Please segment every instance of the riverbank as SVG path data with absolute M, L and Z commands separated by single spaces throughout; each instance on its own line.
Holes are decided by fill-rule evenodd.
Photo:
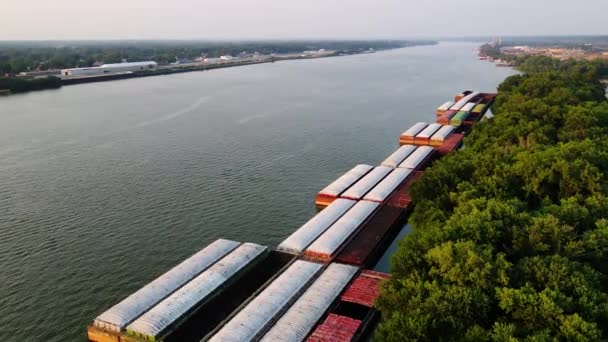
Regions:
M 65 86 L 97 82 L 103 82 L 136 78 L 157 76 L 200 71 L 204 71 L 250 65 L 278 62 L 280 61 L 304 59 L 314 59 L 341 56 L 345 56 L 346 54 L 341 55 L 335 54 L 326 54 L 317 56 L 303 56 L 297 55 L 281 57 L 268 56 L 268 57 L 210 64 L 200 63 L 191 63 L 184 65 L 166 66 L 162 66 L 156 69 L 131 72 L 120 72 L 102 75 L 86 76 L 78 76 L 62 77 L 50 76 L 31 79 L 7 78 L 0 78 L 0 95 L 8 95 L 40 90 L 56 89 Z
M 233 61 L 224 61 L 212 63 L 189 63 L 161 66 L 155 69 L 130 72 L 120 72 L 102 75 L 86 76 L 54 76 L 40 77 L 31 79 L 11 78 L 0 78 L 0 89 L 7 89 L 1 95 L 8 95 L 37 90 L 56 89 L 62 86 L 74 85 L 86 83 L 103 82 L 136 78 L 166 75 L 200 71 L 204 71 L 250 65 L 279 62 L 281 61 L 313 59 L 348 56 L 363 54 L 375 53 L 376 50 L 371 49 L 353 52 L 333 51 L 318 51 L 314 53 L 296 53 L 290 54 L 261 56 L 244 58 Z M 377 51 L 386 51 L 424 45 L 433 45 L 438 43 L 415 44 L 403 47 L 382 49 Z
M 294 60 L 305 60 L 356 55 L 373 53 L 377 52 L 368 50 L 362 52 L 344 53 L 337 51 L 310 55 L 300 54 L 291 54 L 272 56 L 268 56 L 244 59 L 233 61 L 220 62 L 211 64 L 203 63 L 190 63 L 183 65 L 179 65 L 162 66 L 152 70 L 147 70 L 132 72 L 117 73 L 113 74 L 96 76 L 64 77 L 61 78 L 63 85 L 72 85 L 95 82 L 101 82 L 125 79 L 166 75 L 189 72 L 204 71 L 242 66 Z M 399 48 L 391 49 L 378 50 L 380 51 L 394 50 Z M 417 45 L 402 47 L 400 48 L 409 48 Z
M 61 78 L 62 85 L 73 85 L 85 83 L 100 82 L 135 78 L 157 76 L 199 71 L 205 71 L 217 69 L 267 63 L 273 62 L 274 61 L 265 59 L 263 60 L 257 60 L 233 62 L 221 63 L 209 65 L 202 64 L 196 65 L 179 66 L 160 68 L 152 70 L 148 70 L 133 72 L 128 72 L 94 76 L 81 76 Z

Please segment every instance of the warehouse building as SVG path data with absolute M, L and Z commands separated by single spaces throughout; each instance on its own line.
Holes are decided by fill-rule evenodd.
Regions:
M 96 67 L 79 68 L 65 69 L 61 70 L 61 76 L 91 76 L 100 75 L 123 72 L 131 72 L 143 70 L 148 70 L 157 68 L 157 63 L 152 61 L 145 61 L 143 62 L 129 62 L 109 64 L 104 64 L 100 66 Z

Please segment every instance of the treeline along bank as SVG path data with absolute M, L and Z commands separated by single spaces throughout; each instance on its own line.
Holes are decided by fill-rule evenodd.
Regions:
M 608 78 L 608 70 L 601 64 L 582 61 L 559 61 L 544 57 L 526 57 L 517 59 L 518 68 L 526 73 L 510 77 L 502 83 L 493 109 L 495 118 L 477 126 L 464 142 L 465 147 L 434 163 L 413 186 L 411 195 L 416 204 L 409 221 L 414 229 L 400 244 L 391 264 L 392 278 L 384 283 L 378 303 L 383 319 L 375 336 L 379 341 L 433 341 L 454 340 L 477 341 L 596 341 L 608 338 L 608 177 L 608 144 L 605 138 L 608 132 L 608 104 L 604 87 L 599 80 Z

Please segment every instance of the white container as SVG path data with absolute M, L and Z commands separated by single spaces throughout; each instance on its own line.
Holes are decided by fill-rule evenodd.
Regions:
M 280 316 L 305 290 L 322 268 L 321 264 L 299 260 L 293 263 L 290 267 L 271 283 L 257 296 L 223 326 L 209 341 L 214 342 L 251 341 L 259 339 L 260 335 L 267 331 L 271 324 L 277 321 Z
M 403 138 L 412 138 L 415 136 L 424 129 L 425 129 L 428 124 L 424 122 L 418 122 L 401 134 L 402 139 Z
M 386 160 L 381 163 L 381 165 L 386 167 L 395 168 L 417 148 L 413 145 L 403 145 L 386 159 Z
M 455 131 L 456 127 L 449 125 L 445 125 L 437 131 L 431 138 L 431 141 L 435 141 L 442 142 L 451 134 Z
M 442 125 L 437 123 L 433 123 L 429 125 L 414 138 L 428 139 L 438 130 L 440 129 Z
M 93 325 L 101 329 L 114 332 L 120 332 L 130 323 L 146 311 L 179 288 L 213 264 L 239 246 L 240 243 L 234 241 L 219 239 L 195 254 L 165 273 L 100 315 L 94 320 Z
M 379 206 L 377 202 L 361 201 L 354 206 L 306 249 L 306 252 L 311 252 L 318 255 L 320 254 L 330 256 L 334 255 L 339 248 L 366 220 Z
M 480 94 L 480 92 L 477 92 L 475 91 L 470 94 L 464 97 L 453 105 L 454 106 L 450 107 L 450 110 L 454 110 L 458 111 L 462 109 L 467 103 Z
M 184 316 L 200 303 L 220 289 L 230 279 L 248 266 L 268 249 L 262 246 L 246 242 L 205 271 L 130 324 L 126 328 L 128 334 L 135 335 L 147 339 L 156 340 L 172 325 L 177 323 Z
M 422 162 L 426 160 L 434 151 L 434 148 L 430 146 L 420 146 L 405 160 L 399 166 L 399 168 L 408 168 L 414 170 L 418 168 Z
M 267 342 L 299 342 L 304 340 L 331 305 L 352 279 L 357 272 L 357 267 L 342 264 L 332 263 L 325 271 L 264 336 L 260 341 Z
M 466 104 L 459 110 L 461 111 L 470 112 L 476 105 L 476 103 L 472 103 L 470 102 Z
M 335 181 L 320 191 L 319 194 L 324 195 L 336 197 L 338 196 L 356 182 L 373 169 L 373 167 L 369 165 L 363 164 L 359 164 L 349 171 L 340 177 Z
M 295 254 L 299 254 L 319 236 L 324 232 L 355 204 L 357 201 L 339 198 L 331 203 L 328 207 L 316 215 L 292 234 L 276 248 L 280 251 Z
M 411 169 L 403 168 L 398 168 L 392 172 L 381 182 L 368 193 L 363 199 L 366 200 L 375 202 L 382 203 L 387 200 L 390 195 L 402 184 L 413 171 Z
M 341 195 L 341 197 L 353 200 L 360 200 L 370 190 L 383 179 L 386 175 L 392 171 L 392 168 L 384 166 L 378 166 L 357 182 Z
M 453 101 L 448 101 L 446 102 L 437 108 L 437 111 L 445 111 L 449 110 L 449 108 L 453 106 L 456 103 Z

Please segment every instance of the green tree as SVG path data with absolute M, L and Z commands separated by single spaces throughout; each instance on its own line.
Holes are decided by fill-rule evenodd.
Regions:
M 598 80 L 604 71 L 603 66 L 589 62 L 559 61 L 543 57 L 522 58 L 519 67 L 527 73 L 511 77 L 501 84 L 494 108 L 496 118 L 477 125 L 465 141 L 465 148 L 439 160 L 426 170 L 422 180 L 413 186 L 412 195 L 416 206 L 410 218 L 412 232 L 402 240 L 391 261 L 392 278 L 384 283 L 377 304 L 384 317 L 374 337 L 381 341 L 541 341 L 553 340 L 594 341 L 608 338 L 608 147 L 604 140 L 608 127 L 608 104 Z

